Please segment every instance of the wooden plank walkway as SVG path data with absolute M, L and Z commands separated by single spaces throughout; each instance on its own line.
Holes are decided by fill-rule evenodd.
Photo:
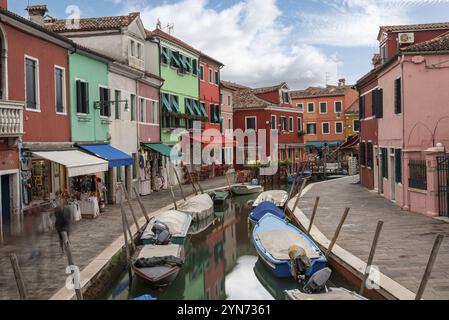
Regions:
M 320 203 L 315 220 L 315 225 L 330 239 L 333 235 L 337 225 L 346 207 L 351 207 L 350 213 L 336 243 L 366 262 L 368 258 L 371 244 L 378 220 L 383 220 L 384 224 L 373 264 L 379 267 L 380 271 L 413 292 L 417 292 L 422 277 L 437 234 L 443 234 L 445 237 L 424 295 L 424 299 L 449 299 L 449 223 L 434 219 L 415 213 L 402 211 L 397 205 L 373 192 L 367 190 L 359 184 L 353 184 L 354 178 L 343 178 L 314 185 L 302 198 L 298 206 L 310 219 L 316 197 L 320 195 Z

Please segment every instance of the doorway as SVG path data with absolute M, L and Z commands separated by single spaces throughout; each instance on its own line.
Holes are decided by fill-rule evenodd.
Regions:
M 391 174 L 389 178 L 390 180 L 390 200 L 391 200 L 395 201 L 396 199 L 395 191 L 396 187 L 395 176 L 396 176 L 395 167 L 395 155 L 394 148 L 393 148 L 389 151 L 391 152 L 390 157 L 390 162 Z
M 11 198 L 10 179 L 10 175 L 2 175 L 0 179 L 0 192 L 1 192 L 0 196 L 1 202 L 1 228 L 2 232 L 0 236 L 1 236 L 3 241 L 10 237 L 11 229 Z

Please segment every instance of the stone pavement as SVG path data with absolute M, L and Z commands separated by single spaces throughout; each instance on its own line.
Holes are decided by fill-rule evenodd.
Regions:
M 0 300 L 11 299 L 19 299 L 18 292 L 8 254 L 13 251 L 17 254 L 28 294 L 30 299 L 48 299 L 61 288 L 65 285 L 67 260 L 65 255 L 60 251 L 58 234 L 54 231 L 38 236 L 34 241 L 28 237 L 0 247 Z M 81 271 L 91 261 L 122 234 L 120 206 L 108 206 L 105 213 L 95 220 L 84 219 L 74 225 L 70 236 L 74 261 Z M 141 198 L 149 214 L 172 203 L 172 198 L 169 189 Z M 226 180 L 223 176 L 205 181 L 201 181 L 201 185 L 204 190 L 226 186 Z M 41 255 L 31 259 L 31 247 L 32 243 Z M 186 196 L 193 193 L 191 185 L 182 185 Z M 135 200 L 132 205 L 140 218 L 142 211 Z M 175 190 L 176 200 L 181 200 L 180 190 L 178 186 Z M 130 223 L 132 219 L 129 215 Z
M 310 219 L 316 197 L 320 195 L 320 203 L 314 223 L 328 239 L 332 239 L 336 228 L 346 207 L 352 208 L 337 242 L 340 246 L 366 262 L 368 257 L 378 220 L 383 220 L 384 224 L 378 245 L 373 264 L 379 267 L 380 271 L 413 292 L 417 292 L 422 277 L 435 239 L 438 234 L 443 234 L 445 237 L 424 295 L 424 299 L 449 299 L 449 223 L 434 219 L 415 213 L 402 211 L 397 205 L 373 192 L 367 190 L 359 184 L 353 184 L 353 178 L 343 178 L 314 185 L 302 198 L 299 205 L 304 214 Z

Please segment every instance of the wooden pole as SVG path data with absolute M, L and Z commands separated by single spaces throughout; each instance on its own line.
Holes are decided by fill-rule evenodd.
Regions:
M 316 197 L 316 199 L 314 207 L 311 218 L 309 226 L 307 232 L 310 236 L 310 232 L 312 228 L 315 218 L 317 212 L 318 204 L 319 206 L 320 197 Z
M 441 245 L 444 238 L 445 237 L 441 234 L 436 237 L 426 268 L 426 269 L 421 282 L 420 286 L 416 295 L 415 300 L 421 300 L 425 290 L 428 280 L 429 279 L 436 259 Z
M 121 208 L 121 212 L 124 218 L 124 224 L 128 232 L 130 240 L 131 240 L 131 246 L 134 251 L 136 248 L 133 239 L 133 235 L 131 231 L 127 217 L 122 203 L 120 203 Z
M 378 242 L 379 237 L 383 226 L 383 221 L 379 221 L 376 230 L 374 238 L 372 244 L 366 267 L 362 281 L 359 293 L 361 295 L 363 295 L 368 277 L 369 277 L 369 268 L 371 267 L 374 257 Z
M 27 294 L 24 281 L 23 278 L 18 261 L 17 257 L 15 253 L 10 253 L 10 259 L 14 274 L 19 293 L 20 299 L 22 300 L 26 300 L 27 298 Z
M 130 200 L 129 197 L 129 195 L 123 183 L 118 184 L 120 185 L 121 189 L 125 196 L 126 201 L 129 207 L 135 224 L 138 231 L 140 232 L 140 227 L 135 213 Z
M 65 252 L 66 253 L 69 267 L 74 266 L 75 266 L 72 255 L 70 241 L 69 241 L 67 232 L 63 231 L 62 233 L 63 241 Z M 77 296 L 77 300 L 83 300 L 82 290 L 81 289 L 81 285 L 79 277 L 75 273 L 75 271 L 71 269 L 72 276 L 73 274 L 75 283 L 74 284 L 76 296 Z
M 183 190 L 181 181 L 177 171 L 176 168 L 172 168 L 174 169 L 175 176 L 179 185 L 179 186 L 181 193 L 182 196 L 185 202 L 186 200 L 187 202 L 186 197 Z
M 136 196 L 136 198 L 144 216 L 145 216 L 146 221 L 149 222 L 150 220 L 149 216 L 146 210 L 146 209 L 143 204 L 140 196 L 138 191 L 137 191 L 136 187 L 133 187 L 134 192 Z
M 288 196 L 287 203 L 291 200 L 292 196 L 293 196 L 294 190 L 296 187 L 298 176 L 299 176 L 297 172 L 294 176 L 294 181 L 293 181 L 291 189 Z
M 349 213 L 350 209 L 351 208 L 346 208 L 344 213 L 340 221 L 333 238 L 325 254 L 326 258 L 329 256 L 338 238 L 341 231 L 343 225 Z
M 195 185 L 191 174 L 190 171 L 186 165 L 187 172 L 189 177 L 189 179 L 192 185 L 193 190 L 196 196 L 197 194 L 198 196 L 198 190 L 197 190 Z
M 198 175 L 196 183 L 198 184 L 199 189 L 202 195 L 203 193 L 204 195 L 204 191 L 200 183 L 200 175 Z
M 176 199 L 170 177 L 170 173 L 168 171 L 167 177 L 167 181 L 169 185 L 170 190 L 172 197 L 172 198 L 174 205 L 174 209 L 177 210 L 177 204 Z
M 130 250 L 128 246 L 128 242 L 127 227 L 126 219 L 122 204 L 121 205 L 121 206 L 122 226 L 124 238 L 124 242 L 126 258 L 126 267 L 128 271 L 130 286 L 131 287 L 132 276 L 131 263 L 131 257 Z
M 299 192 L 298 193 L 297 198 L 294 204 L 294 206 L 292 210 L 292 213 L 293 215 L 298 205 L 303 191 L 307 182 L 307 180 L 305 177 L 304 179 Z

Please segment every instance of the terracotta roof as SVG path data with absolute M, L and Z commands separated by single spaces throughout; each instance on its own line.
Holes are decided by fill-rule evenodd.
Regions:
M 314 97 L 335 96 L 341 96 L 346 94 L 346 91 L 350 90 L 353 86 L 346 85 L 338 86 L 332 85 L 328 85 L 325 87 L 310 87 L 304 90 L 295 90 L 291 91 L 291 96 L 293 99 L 298 98 L 310 98 Z
M 431 40 L 415 44 L 401 49 L 401 51 L 406 53 L 427 52 L 449 51 L 449 32 L 447 32 Z
M 359 112 L 359 99 L 356 99 L 354 103 L 349 106 L 345 111 L 346 114 L 358 114 Z
M 269 87 L 265 87 L 253 89 L 253 92 L 256 94 L 260 94 L 267 93 L 271 92 L 278 91 L 283 87 L 287 85 L 284 81 L 283 83 L 273 86 Z M 287 87 L 288 89 L 288 86 Z
M 156 30 L 151 31 L 152 36 L 155 37 L 160 37 L 177 45 L 192 52 L 196 54 L 201 55 L 201 52 L 186 43 L 179 39 L 159 29 L 154 29 Z
M 47 12 L 48 10 L 48 9 L 47 5 L 29 5 L 31 6 L 27 6 L 26 9 L 28 12 L 32 11 L 30 12 L 37 11 L 43 11 Z
M 439 23 L 435 23 L 419 24 L 404 25 L 400 25 L 380 26 L 380 27 L 378 39 L 380 39 L 381 34 L 384 32 L 402 32 L 419 31 L 430 30 L 449 29 L 449 22 L 443 22 Z
M 258 88 L 254 88 L 254 89 L 237 85 L 238 87 L 235 86 L 237 84 L 230 83 L 232 87 L 233 84 L 235 89 L 233 107 L 235 109 L 245 109 L 262 108 L 266 107 L 273 106 L 288 108 L 294 108 L 293 105 L 289 105 L 280 103 L 274 103 L 261 97 L 260 94 L 271 92 L 278 90 L 287 83 L 283 83 L 279 85 L 268 87 Z
M 127 15 L 121 16 L 115 16 L 92 18 L 85 18 L 79 20 L 79 28 L 74 29 L 70 27 L 68 29 L 66 22 L 71 20 L 57 20 L 51 21 L 46 24 L 46 28 L 52 31 L 57 32 L 73 32 L 88 31 L 111 30 L 119 30 L 130 25 L 137 17 L 139 17 L 140 13 L 136 12 Z
M 228 81 L 222 80 L 221 83 L 222 86 L 227 88 L 230 89 L 234 90 L 241 89 L 250 89 L 249 87 L 235 83 Z

